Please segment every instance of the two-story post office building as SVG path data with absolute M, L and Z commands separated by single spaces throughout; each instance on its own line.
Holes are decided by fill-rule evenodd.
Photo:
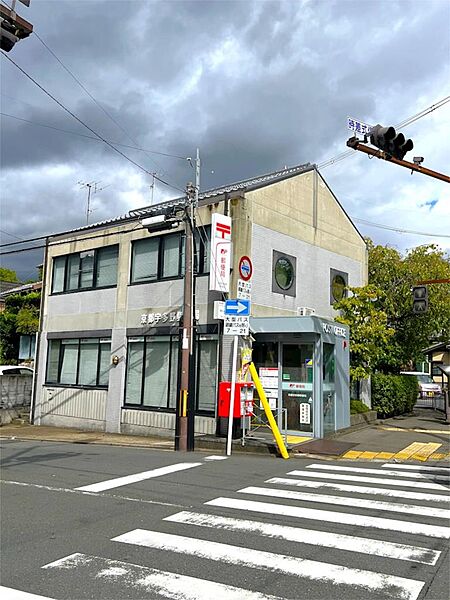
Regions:
M 195 434 L 214 434 L 217 430 L 217 408 L 218 382 L 231 380 L 231 337 L 223 335 L 223 320 L 215 318 L 214 303 L 224 295 L 209 289 L 211 223 L 214 212 L 232 217 L 232 245 L 230 297 L 235 297 L 239 279 L 238 264 L 243 256 L 252 261 L 251 317 L 250 322 L 254 361 L 267 385 L 272 406 L 286 410 L 289 431 L 319 437 L 349 425 L 349 331 L 334 321 L 333 303 L 345 294 L 347 286 L 361 286 L 367 283 L 367 255 L 365 242 L 315 166 L 308 163 L 200 193 L 196 219 L 195 293 L 196 313 L 196 363 Z M 151 233 L 141 225 L 142 219 L 184 206 L 184 197 L 130 212 L 122 217 L 51 236 L 46 247 L 42 304 L 33 407 L 33 423 L 141 435 L 158 434 L 174 436 L 180 357 L 180 323 L 182 318 L 184 261 L 184 223 L 170 231 Z

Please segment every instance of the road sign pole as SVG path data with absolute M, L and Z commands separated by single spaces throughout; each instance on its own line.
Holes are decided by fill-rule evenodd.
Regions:
M 238 344 L 238 336 L 235 335 L 233 341 L 232 368 L 231 386 L 230 403 L 228 421 L 227 441 L 226 454 L 227 456 L 231 456 L 232 431 L 233 425 L 234 407 L 235 399 L 236 375 L 237 348 Z

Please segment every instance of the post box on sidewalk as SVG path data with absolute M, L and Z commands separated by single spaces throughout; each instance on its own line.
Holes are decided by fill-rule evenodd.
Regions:
M 250 416 L 253 412 L 253 393 L 254 387 L 253 382 L 237 382 L 235 385 L 235 391 L 233 417 L 233 426 L 232 437 L 235 439 L 241 436 L 241 417 Z M 217 435 L 226 437 L 228 429 L 228 421 L 231 397 L 231 382 L 224 381 L 219 383 L 218 414 L 218 426 Z

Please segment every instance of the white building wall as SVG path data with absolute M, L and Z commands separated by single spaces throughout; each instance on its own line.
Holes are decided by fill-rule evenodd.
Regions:
M 286 311 L 285 315 L 296 314 L 297 307 L 307 307 L 314 308 L 317 316 L 333 317 L 336 313 L 330 303 L 330 269 L 336 269 L 348 273 L 350 287 L 364 285 L 363 266 L 360 262 L 259 225 L 253 223 L 252 248 L 252 256 L 254 271 L 252 282 L 252 316 L 268 316 Z M 295 297 L 272 292 L 272 272 L 273 250 L 295 256 L 297 260 L 296 271 L 296 293 Z

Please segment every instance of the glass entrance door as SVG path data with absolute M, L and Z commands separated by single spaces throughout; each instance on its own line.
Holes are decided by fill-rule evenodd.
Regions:
M 313 433 L 313 366 L 314 346 L 311 342 L 302 344 L 282 344 L 282 380 L 281 384 L 282 392 L 283 408 L 287 409 L 287 427 L 288 431 Z
M 324 435 L 335 431 L 335 356 L 334 351 L 335 349 L 333 344 L 323 343 L 323 428 Z

